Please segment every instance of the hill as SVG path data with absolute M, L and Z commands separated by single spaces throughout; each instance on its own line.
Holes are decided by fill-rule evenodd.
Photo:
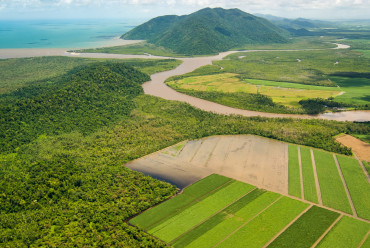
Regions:
M 146 40 L 150 43 L 170 49 L 174 52 L 181 54 L 196 55 L 217 53 L 248 44 L 287 43 L 286 31 L 276 26 L 267 20 L 244 12 L 238 9 L 206 8 L 189 15 L 181 16 L 164 16 L 155 18 L 135 28 L 122 36 L 121 38 L 128 39 L 141 39 Z

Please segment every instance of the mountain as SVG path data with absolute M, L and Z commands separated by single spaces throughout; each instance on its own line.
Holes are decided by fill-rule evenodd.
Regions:
M 146 40 L 150 43 L 170 49 L 175 53 L 192 55 L 216 53 L 249 44 L 286 43 L 288 32 L 276 26 L 267 20 L 244 12 L 238 9 L 206 8 L 189 15 L 179 16 L 174 15 L 157 17 L 137 27 L 120 37 L 128 40 L 137 39 L 141 39 Z

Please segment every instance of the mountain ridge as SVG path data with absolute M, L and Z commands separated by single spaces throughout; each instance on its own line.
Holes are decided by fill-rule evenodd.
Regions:
M 121 38 L 126 39 L 139 39 L 146 40 L 150 43 L 164 47 L 180 54 L 197 55 L 218 53 L 249 44 L 284 43 L 288 42 L 287 37 L 288 33 L 266 19 L 255 16 L 237 9 L 205 8 L 191 14 L 180 16 L 172 15 L 156 17 L 124 34 Z

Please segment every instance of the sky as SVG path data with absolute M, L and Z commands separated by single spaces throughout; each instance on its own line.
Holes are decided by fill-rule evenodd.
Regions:
M 109 18 L 116 19 L 134 19 L 147 20 L 157 16 L 174 14 L 178 15 L 189 14 L 202 8 L 209 7 L 238 8 L 246 12 L 251 13 L 268 14 L 282 17 L 293 18 L 303 18 L 327 20 L 350 19 L 370 19 L 370 0 L 0 0 L 0 19 L 75 19 L 100 18 L 105 19 Z

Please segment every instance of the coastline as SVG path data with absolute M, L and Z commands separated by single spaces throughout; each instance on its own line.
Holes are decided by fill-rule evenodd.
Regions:
M 57 48 L 10 48 L 0 49 L 0 59 L 21 58 L 31 57 L 46 56 L 65 56 L 72 55 L 66 51 L 81 49 L 85 49 L 96 48 L 97 46 L 102 47 L 108 47 L 128 45 L 138 43 L 143 41 L 141 40 L 124 40 L 119 37 L 115 37 L 115 38 L 100 42 L 97 44 L 96 42 L 92 42 L 91 45 L 84 47 Z

